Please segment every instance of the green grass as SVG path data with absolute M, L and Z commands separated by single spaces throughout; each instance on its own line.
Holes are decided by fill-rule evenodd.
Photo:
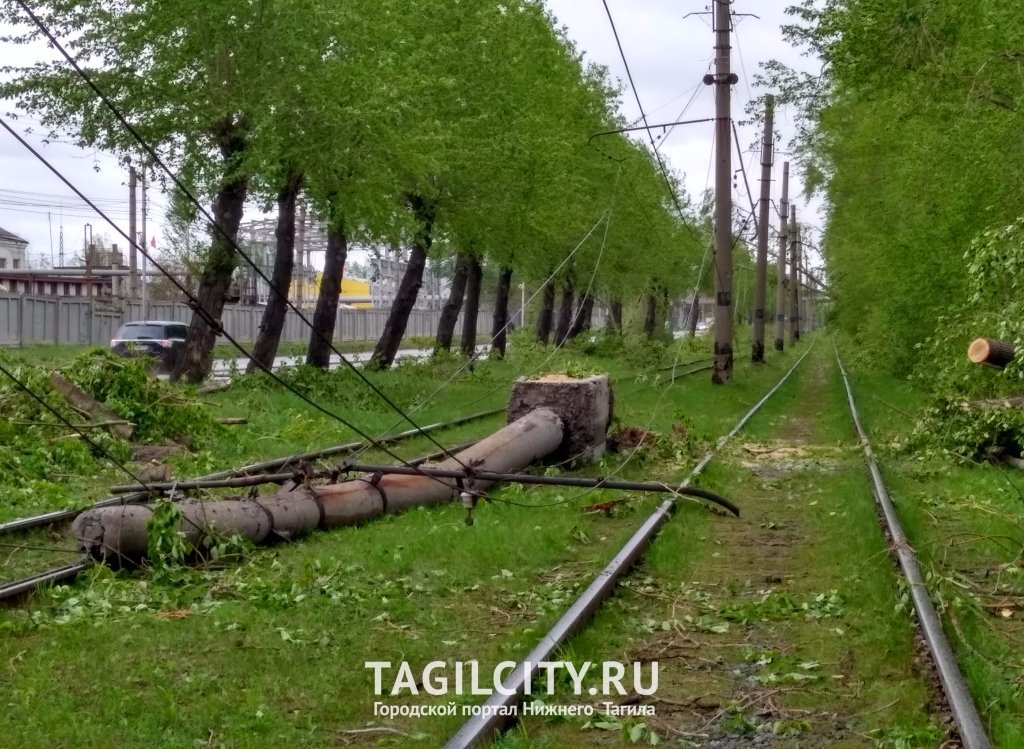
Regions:
M 625 496 L 614 492 L 504 487 L 494 495 L 532 508 L 496 502 L 480 505 L 471 528 L 457 504 L 421 510 L 268 548 L 208 568 L 114 573 L 100 568 L 76 584 L 39 593 L 23 607 L 0 611 L 1 745 L 24 747 L 82 746 L 439 746 L 461 724 L 462 717 L 384 720 L 373 716 L 372 679 L 364 661 L 480 660 L 484 674 L 501 660 L 522 658 L 661 498 L 636 496 L 609 515 L 581 515 L 581 505 Z M 937 746 L 928 688 L 914 668 L 910 620 L 875 518 L 871 493 L 827 340 L 822 340 L 795 376 L 717 459 L 699 483 L 731 497 L 745 512 L 738 522 L 684 503 L 622 589 L 564 652 L 571 659 L 599 661 L 655 653 L 672 639 L 700 644 L 665 656 L 660 697 L 682 703 L 702 695 L 719 706 L 696 714 L 662 712 L 696 733 L 708 722 L 738 733 L 763 723 L 783 733 L 776 746 Z M 615 382 L 617 423 L 653 429 L 664 437 L 657 450 L 644 449 L 618 474 L 628 479 L 683 479 L 700 454 L 787 370 L 803 347 L 755 368 L 738 354 L 734 383 L 714 388 L 706 371 L 664 388 L 656 368 L 672 361 L 676 350 L 646 343 L 584 344 L 549 356 L 519 339 L 508 361 L 479 363 L 436 397 L 429 397 L 460 365 L 452 360 L 369 375 L 388 396 L 425 424 L 504 403 L 515 375 L 544 371 L 610 371 Z M 917 396 L 899 383 L 853 371 L 859 404 L 913 541 L 922 543 L 923 561 L 942 572 L 1012 561 L 1012 551 L 990 539 L 953 545 L 950 532 L 996 534 L 994 515 L 961 509 L 964 495 L 984 496 L 1009 513 L 1020 499 L 1000 476 L 985 470 L 948 468 L 889 455 L 883 447 L 910 426 L 904 413 L 918 408 Z M 195 454 L 172 461 L 180 477 L 351 440 L 353 433 L 284 391 L 254 381 L 205 397 L 217 414 L 249 417 Z M 988 624 L 1007 627 L 1016 621 L 982 619 L 972 605 L 954 609 L 972 646 L 1000 660 L 999 669 L 955 644 L 999 746 L 1023 745 L 1015 652 Z M 689 745 L 658 723 L 638 731 L 636 718 L 613 730 L 583 727 L 582 722 L 533 719 L 499 742 L 502 747 L 568 747 L 627 743 L 629 729 Z M 324 405 L 374 435 L 394 425 L 397 417 L 343 373 L 325 379 L 300 373 L 294 381 Z M 807 462 L 775 474 L 752 473 L 750 447 L 793 443 L 808 445 Z M 444 445 L 489 433 L 502 421 L 498 416 L 434 434 Z M 60 558 L 43 552 L 14 551 L 2 576 Z M 39 530 L 13 541 L 67 547 L 67 536 Z M 610 455 L 582 473 L 615 473 L 624 456 Z M 395 449 L 410 457 L 434 449 L 421 437 Z M 391 704 L 448 703 L 449 697 L 389 697 Z M 762 692 L 772 692 L 776 714 L 758 715 Z M 108 471 L 93 484 L 94 497 L 119 476 Z M 679 357 L 683 362 L 705 353 L 684 341 Z M 344 733 L 369 726 L 386 726 L 402 733 Z M 942 586 L 952 608 L 956 585 Z
M 638 499 L 612 520 L 579 515 L 578 504 L 621 496 L 615 493 L 506 488 L 496 496 L 540 506 L 570 498 L 570 502 L 541 509 L 489 503 L 476 510 L 474 527 L 465 527 L 463 510 L 456 505 L 421 511 L 254 552 L 248 562 L 221 570 L 182 570 L 170 576 L 99 571 L 81 583 L 37 595 L 26 606 L 0 614 L 0 628 L 5 631 L 0 661 L 11 665 L 0 691 L 7 707 L 0 722 L 5 740 L 21 747 L 67 745 L 336 746 L 345 729 L 359 728 L 374 718 L 367 660 L 478 659 L 488 664 L 521 655 L 557 616 L 569 599 L 612 554 L 656 499 Z M 177 475 L 190 475 L 242 462 L 349 440 L 352 434 L 280 390 L 249 385 L 207 397 L 223 415 L 248 415 L 249 425 L 226 430 L 224 438 L 196 456 L 174 461 Z M 668 433 L 673 423 L 687 420 L 692 439 L 672 442 L 673 459 L 626 467 L 621 476 L 676 478 L 692 463 L 700 445 L 736 418 L 778 373 L 768 369 L 748 373 L 734 389 L 712 388 L 703 373 L 672 388 L 647 387 L 617 404 L 618 420 Z M 416 414 L 422 424 L 504 402 L 513 377 L 523 371 L 609 370 L 626 391 L 652 382 L 646 362 L 589 357 L 580 350 L 568 350 L 543 363 L 548 353 L 525 345 L 507 362 L 481 362 Z M 406 409 L 420 402 L 455 371 L 457 362 L 444 362 L 374 374 L 374 382 Z M 320 402 L 374 433 L 394 424 L 396 417 L 353 388 L 329 388 Z M 438 440 L 449 443 L 489 432 L 500 419 L 438 434 Z M 457 726 L 455 719 L 406 728 L 431 734 L 426 745 L 436 745 Z M 402 446 L 405 455 L 431 449 L 423 439 Z M 619 457 L 608 456 L 598 471 L 614 471 Z M 657 359 L 645 346 L 638 356 Z M 74 722 L 56 718 L 76 714 Z
M 704 738 L 736 739 L 750 732 L 773 732 L 778 746 L 899 746 L 895 738 L 906 738 L 908 746 L 937 746 L 928 740 L 939 735 L 928 708 L 929 688 L 914 667 L 912 629 L 875 515 L 869 484 L 853 437 L 841 383 L 823 341 L 794 376 L 713 464 L 701 482 L 736 500 L 744 514 L 738 521 L 688 513 L 667 525 L 621 593 L 601 610 L 593 625 L 571 643 L 563 655 L 579 661 L 659 659 L 663 678 L 654 704 L 661 717 L 603 718 L 645 737 L 653 730 L 662 740 L 697 747 Z M 502 747 L 554 747 L 613 743 L 620 735 L 592 722 L 532 719 L 502 742 Z M 779 445 L 803 449 L 791 464 L 754 456 Z M 684 706 L 698 698 L 715 708 L 688 710 Z

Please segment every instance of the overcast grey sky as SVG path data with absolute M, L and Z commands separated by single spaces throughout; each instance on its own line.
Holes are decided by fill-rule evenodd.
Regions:
M 713 90 L 700 82 L 713 60 L 713 38 L 707 0 L 608 0 L 642 104 L 652 124 L 674 121 L 693 96 L 685 120 L 713 116 Z M 57 257 L 61 224 L 67 259 L 81 250 L 84 224 L 91 223 L 94 233 L 107 235 L 120 245 L 123 241 L 7 133 L 0 131 L 0 226 L 28 240 L 30 256 Z M 741 81 L 733 89 L 734 117 L 742 123 L 747 102 L 762 93 L 753 89 L 753 78 L 761 62 L 774 58 L 804 69 L 816 69 L 815 62 L 802 57 L 782 40 L 780 27 L 785 21 L 785 3 L 774 0 L 734 0 L 734 13 L 756 13 L 759 17 L 737 17 L 734 44 L 734 68 Z M 26 137 L 88 196 L 97 200 L 123 228 L 127 228 L 127 175 L 111 157 L 63 143 L 44 144 L 38 134 L 31 133 Z M 607 67 L 614 79 L 627 80 L 602 0 L 545 0 L 587 59 Z M 695 199 L 709 186 L 713 123 L 674 128 L 661 147 L 672 169 L 685 175 L 684 186 Z M 0 55 L 0 64 L 21 63 L 53 54 L 44 48 L 11 49 L 8 45 Z M 152 190 L 148 236 L 162 238 L 162 214 L 167 198 Z M 792 113 L 783 107 L 776 114 L 776 129 L 783 135 L 779 148 L 784 148 L 793 132 Z M 760 140 L 757 126 L 740 124 L 740 139 L 745 150 Z M 620 100 L 627 121 L 640 117 L 628 85 Z M 744 160 L 755 196 L 759 170 L 757 153 L 747 153 Z M 24 117 L 10 122 L 24 134 L 35 124 Z M 749 205 L 741 177 L 737 179 L 740 191 L 733 196 L 741 206 Z M 800 192 L 800 174 L 791 175 L 791 194 Z M 817 205 L 801 214 L 820 224 Z M 777 200 L 778 184 L 773 184 L 773 196 Z

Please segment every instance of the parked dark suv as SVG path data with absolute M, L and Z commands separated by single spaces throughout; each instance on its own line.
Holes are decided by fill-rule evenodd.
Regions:
M 140 321 L 126 323 L 120 327 L 110 343 L 111 350 L 117 355 L 126 357 L 149 356 L 157 360 L 159 370 L 163 372 L 171 372 L 182 355 L 189 328 L 185 323 L 169 321 Z

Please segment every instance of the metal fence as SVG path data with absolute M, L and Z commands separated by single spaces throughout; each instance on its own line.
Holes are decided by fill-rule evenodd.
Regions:
M 72 344 L 106 346 L 122 323 L 143 319 L 141 305 L 129 302 L 114 308 L 109 303 L 83 298 L 0 294 L 0 346 L 24 346 L 36 344 Z M 373 309 L 338 309 L 335 333 L 335 341 L 375 341 L 381 336 L 389 310 Z M 260 306 L 226 305 L 221 317 L 225 330 L 240 342 L 252 342 L 256 339 L 264 308 Z M 440 313 L 436 310 L 413 310 L 408 321 L 406 336 L 435 336 Z M 149 305 L 148 319 L 190 322 L 193 313 L 186 304 L 156 302 Z M 310 330 L 293 311 L 288 311 L 282 333 L 281 342 L 300 342 L 309 340 Z M 491 325 L 491 311 L 481 309 L 477 319 L 478 334 L 489 334 Z M 463 321 L 461 315 L 456 327 L 456 334 L 461 332 Z

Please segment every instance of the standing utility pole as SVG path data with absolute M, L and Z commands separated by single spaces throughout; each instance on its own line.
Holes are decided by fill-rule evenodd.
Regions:
M 132 302 L 137 299 L 139 291 L 138 280 L 137 223 L 136 219 L 137 203 L 136 199 L 137 189 L 137 174 L 134 166 L 130 164 L 129 171 L 129 269 L 128 288 L 129 298 Z
M 800 262 L 799 239 L 799 230 L 796 218 L 796 207 L 792 206 L 790 212 L 790 252 L 791 256 L 790 269 L 790 297 L 789 342 L 791 347 L 799 338 L 799 270 Z
M 716 117 L 716 139 L 715 146 L 716 168 L 715 191 L 715 328 L 714 363 L 712 375 L 712 383 L 725 383 L 731 379 L 733 366 L 732 274 L 731 187 L 731 86 L 739 80 L 730 68 L 730 0 L 714 0 L 715 62 L 715 73 L 704 77 L 705 85 L 715 85 Z
M 786 316 L 785 312 L 787 300 L 786 263 L 788 244 L 788 217 L 789 211 L 788 196 L 789 162 L 784 162 L 783 171 L 782 190 L 780 204 L 780 219 L 777 286 L 775 338 L 775 349 L 780 352 L 784 350 L 784 341 Z
M 141 241 L 140 246 L 145 246 L 147 241 L 147 189 L 146 172 L 144 167 L 142 172 L 141 181 L 141 212 L 142 216 L 141 223 Z M 148 274 L 146 254 L 149 250 L 144 250 L 142 258 L 141 297 L 142 313 L 142 319 L 147 320 L 149 316 L 148 293 Z
M 767 287 L 767 254 L 769 209 L 773 156 L 772 152 L 773 138 L 773 113 L 774 101 L 772 95 L 766 96 L 764 130 L 762 144 L 761 163 L 762 167 L 760 187 L 761 187 L 759 211 L 755 292 L 754 333 L 752 348 L 752 362 L 757 363 L 764 362 L 765 340 L 765 314 Z

